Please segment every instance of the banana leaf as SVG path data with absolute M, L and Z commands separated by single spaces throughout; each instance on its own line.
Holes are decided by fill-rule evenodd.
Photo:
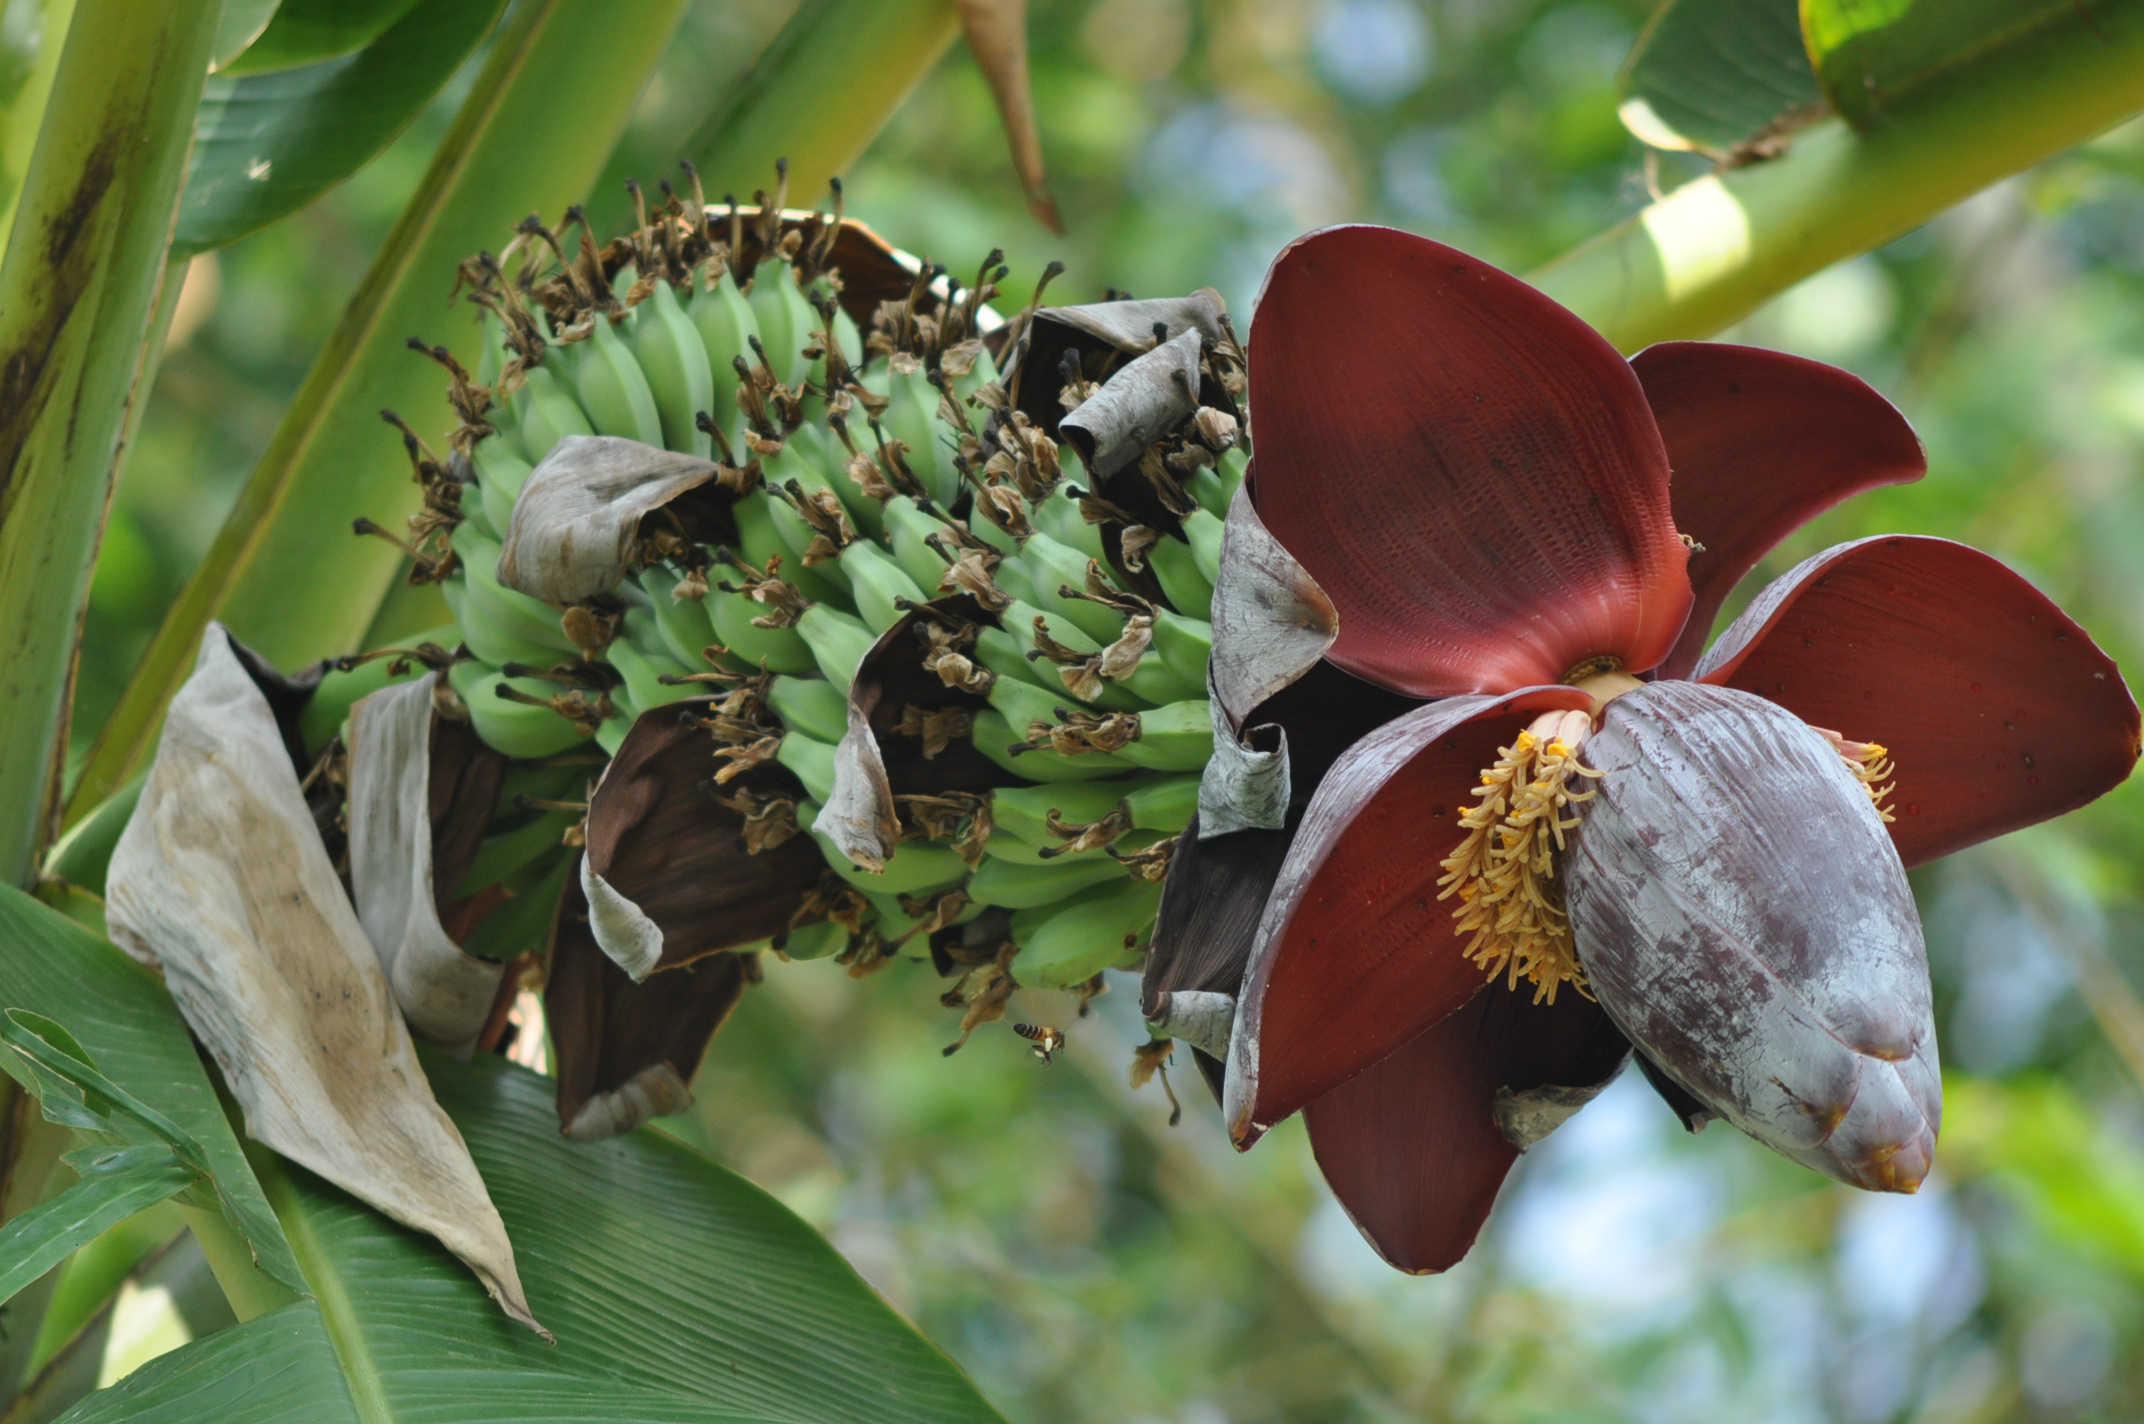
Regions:
M 505 0 L 423 0 L 370 43 L 346 56 L 269 73 L 213 77 L 203 93 L 173 247 L 186 255 L 223 246 L 295 211 L 347 177 L 385 147 L 417 114 L 470 55 L 500 15 Z
M 1803 44 L 1798 0 L 1666 0 L 1639 37 L 1621 75 L 1619 116 L 1635 136 L 1654 147 L 1724 156 L 1754 138 L 1822 107 L 1823 95 Z

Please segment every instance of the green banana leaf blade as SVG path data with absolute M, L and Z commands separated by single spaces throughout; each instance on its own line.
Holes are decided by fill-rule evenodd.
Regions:
M 675 1141 L 647 1130 L 591 1147 L 559 1137 L 548 1081 L 490 1058 L 467 1068 L 429 1054 L 425 1066 L 440 1100 L 464 1134 L 514 1239 L 528 1289 L 559 1339 L 553 1347 L 501 1320 L 467 1272 L 432 1241 L 395 1226 L 302 1169 L 263 1160 L 262 1176 L 317 1297 L 179 1349 L 78 1407 L 69 1420 L 274 1419 L 605 1421 L 769 1420 L 811 1424 L 914 1424 L 1001 1420 L 962 1372 L 878 1297 L 828 1244 L 767 1194 Z M 208 1391 L 216 1408 L 187 1403 L 188 1391 Z
M 89 1148 L 67 1156 L 82 1179 L 57 1196 L 21 1214 L 0 1229 L 0 1302 L 6 1301 L 80 1247 L 132 1215 L 191 1186 L 197 1177 L 168 1146 L 146 1145 Z
M 499 17 L 504 0 L 424 0 L 369 45 L 345 57 L 266 74 L 211 78 L 204 91 L 173 246 L 176 253 L 189 254 L 226 245 L 296 210 L 353 173 L 392 141 L 471 54 Z

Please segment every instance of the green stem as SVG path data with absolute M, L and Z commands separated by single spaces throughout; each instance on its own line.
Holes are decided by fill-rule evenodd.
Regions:
M 300 1297 L 256 1268 L 248 1244 L 228 1223 L 219 1211 L 180 1204 L 179 1209 L 202 1248 L 205 1259 L 240 1322 L 296 1302 Z M 269 1183 L 264 1175 L 261 1183 L 266 1192 Z M 256 1173 L 261 1170 L 256 1159 Z
M 411 334 L 446 344 L 474 368 L 477 330 L 473 317 L 447 304 L 457 263 L 478 251 L 502 247 L 516 222 L 535 210 L 550 219 L 583 194 L 609 153 L 686 0 L 637 0 L 619 5 L 524 0 L 506 26 L 417 192 L 378 255 L 207 555 L 168 615 L 88 760 L 68 806 L 72 820 L 128 781 L 153 744 L 164 706 L 185 678 L 204 626 L 218 618 L 272 661 L 291 668 L 324 655 L 355 651 L 399 565 L 400 555 L 382 541 L 352 537 L 351 522 L 362 515 L 392 527 L 415 506 L 415 493 L 399 443 L 379 422 L 382 407 L 403 411 L 421 430 L 445 427 L 441 372 L 403 346 Z
M 78 629 L 128 410 L 161 280 L 176 203 L 220 0 L 81 0 L 70 25 L 0 271 L 0 687 L 0 879 L 27 883 L 55 801 Z
M 1813 272 L 1897 237 L 1973 193 L 2078 144 L 2144 109 L 2144 2 L 2118 0 L 2078 7 L 2023 37 L 1942 75 L 1888 108 L 1865 136 L 1834 118 L 1799 132 L 1783 157 L 1725 171 L 1688 184 L 1531 276 L 1535 285 L 1584 317 L 1625 352 L 1664 340 L 1710 336 Z

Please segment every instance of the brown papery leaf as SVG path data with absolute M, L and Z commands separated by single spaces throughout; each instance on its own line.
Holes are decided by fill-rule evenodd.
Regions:
M 579 882 L 591 908 L 592 933 L 605 952 L 635 981 L 712 953 L 755 943 L 783 931 L 825 867 L 815 840 L 801 835 L 753 854 L 746 849 L 744 815 L 724 802 L 741 789 L 759 794 L 802 794 L 792 775 L 777 764 L 760 765 L 732 779 L 718 795 L 709 784 L 719 767 L 713 742 L 697 723 L 712 711 L 716 699 L 689 699 L 642 713 L 605 770 L 592 799 Z
M 1164 340 L 1175 339 L 1188 330 L 1197 330 L 1203 343 L 1218 344 L 1224 340 L 1225 305 L 1215 290 L 1206 287 L 1184 297 L 1128 300 L 1040 309 L 1025 331 L 1006 380 L 1012 403 L 1045 435 L 1056 438 L 1064 411 L 1059 402 L 1066 354 L 1072 354 L 1085 380 L 1100 381 L 1129 358 L 1151 350 L 1156 344 L 1155 326 L 1163 327 Z
M 1007 137 L 1014 165 L 1034 218 L 1055 235 L 1066 231 L 1053 198 L 1047 190 L 1043 153 L 1035 117 L 1029 74 L 1026 29 L 1026 0 L 958 0 L 966 41 L 991 87 Z
M 405 1224 L 436 1237 L 473 1270 L 509 1316 L 541 1332 L 528 1307 L 503 1225 L 458 1131 L 434 1100 L 382 967 L 320 841 L 267 700 L 240 662 L 222 625 L 211 624 L 192 675 L 173 701 L 146 788 L 112 858 L 107 916 L 113 938 L 135 956 L 160 967 L 185 1020 L 211 1053 L 243 1111 L 247 1134 Z
M 1197 412 L 1200 377 L 1200 335 L 1189 328 L 1122 367 L 1060 422 L 1061 437 L 1074 447 L 1094 481 L 1102 482 L 1140 457 L 1146 447 L 1177 428 Z
M 499 583 L 553 604 L 573 603 L 610 591 L 628 574 L 645 517 L 709 485 L 719 468 L 712 462 L 619 437 L 568 435 L 534 468 L 514 506 L 496 571 Z M 729 497 L 715 486 L 704 497 L 678 509 L 692 533 L 713 533 L 716 542 L 734 542 L 734 529 L 721 537 Z
M 1235 493 L 1225 524 L 1213 602 L 1214 646 L 1209 673 L 1211 692 L 1235 729 L 1251 711 L 1308 672 L 1332 645 L 1339 634 L 1339 617 L 1332 602 L 1308 572 L 1267 530 L 1250 498 L 1247 481 Z
M 435 876 L 435 796 L 444 793 L 440 819 L 482 827 L 496 797 L 506 760 L 454 724 L 442 728 L 433 704 L 437 672 L 415 681 L 388 687 L 359 701 L 351 711 L 348 808 L 351 887 L 359 918 L 413 1032 L 467 1062 L 495 1000 L 503 965 L 464 953 L 441 925 Z M 442 766 L 435 788 L 435 763 L 450 757 L 461 765 Z
M 739 1000 L 747 981 L 747 956 L 718 952 L 636 983 L 603 953 L 590 928 L 587 901 L 570 881 L 554 921 L 545 998 L 545 1017 L 556 1062 L 557 1102 L 561 1131 L 572 1140 L 593 1143 L 631 1130 L 650 1118 L 684 1111 L 693 1101 L 689 1086 L 710 1040 Z

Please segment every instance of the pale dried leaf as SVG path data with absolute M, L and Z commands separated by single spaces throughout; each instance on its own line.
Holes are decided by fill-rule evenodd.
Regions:
M 1221 322 L 1226 306 L 1213 288 L 1202 288 L 1187 296 L 1107 302 L 1070 307 L 1042 308 L 1037 314 L 1035 324 L 1052 323 L 1073 329 L 1124 352 L 1145 352 L 1155 344 L 1154 328 L 1157 323 L 1166 328 L 1168 339 L 1175 339 L 1188 330 L 1196 330 L 1205 343 L 1219 344 L 1225 337 Z
M 430 775 L 434 685 L 439 673 L 370 694 L 352 707 L 348 777 L 350 877 L 357 913 L 413 1032 L 467 1062 L 493 1006 L 503 965 L 464 953 L 441 926 L 435 897 Z
M 852 688 L 847 707 L 848 728 L 836 751 L 834 780 L 828 798 L 815 824 L 852 863 L 877 874 L 894 855 L 900 835 L 891 786 L 872 727 Z M 899 626 L 888 637 L 907 632 Z
M 1212 689 L 1212 670 L 1209 666 L 1209 707 L 1214 733 L 1214 753 L 1203 770 L 1198 799 L 1199 838 L 1208 838 L 1250 829 L 1279 830 L 1285 826 L 1292 790 L 1286 730 L 1274 724 L 1248 730 L 1242 738 L 1229 724 L 1220 698 Z M 1264 749 L 1251 744 L 1249 737 L 1269 743 Z
M 434 1100 L 379 960 L 327 856 L 267 701 L 239 661 L 222 626 L 211 624 L 192 675 L 172 703 L 151 775 L 111 861 L 107 915 L 113 938 L 138 957 L 159 966 L 186 1020 L 216 1061 L 253 1137 L 403 1223 L 435 1236 L 473 1270 L 509 1316 L 540 1331 L 528 1309 L 505 1230 L 459 1133 Z
M 611 590 L 627 575 L 643 518 L 715 477 L 715 463 L 619 437 L 570 435 L 560 440 L 530 475 L 514 505 L 497 570 L 498 582 L 555 605 L 577 602 Z
M 1139 457 L 1146 447 L 1187 421 L 1198 409 L 1200 333 L 1189 328 L 1120 368 L 1105 383 L 1060 422 L 1061 435 L 1074 446 L 1093 479 L 1101 482 Z
M 1251 500 L 1247 482 L 1234 495 L 1225 525 L 1212 609 L 1214 634 L 1209 679 L 1214 699 L 1234 729 L 1261 704 L 1313 668 L 1338 637 L 1339 621 L 1335 606 L 1303 566 L 1266 530 Z

